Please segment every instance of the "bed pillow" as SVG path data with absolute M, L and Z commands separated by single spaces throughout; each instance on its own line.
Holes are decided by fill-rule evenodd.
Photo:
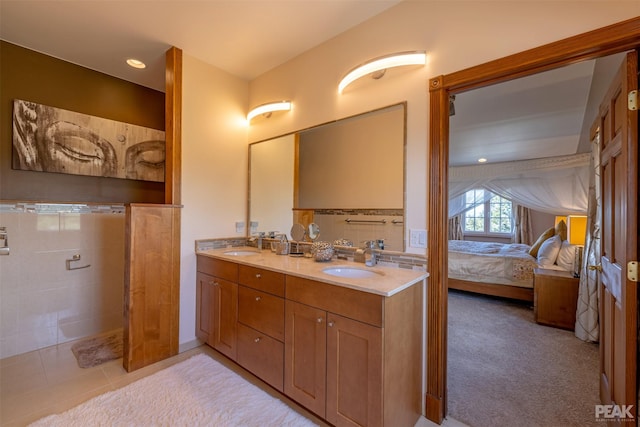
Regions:
M 555 228 L 555 234 L 560 235 L 560 237 L 561 241 L 566 241 L 567 239 L 567 226 L 565 220 L 560 220 L 562 221 L 559 221 Z
M 541 234 L 536 241 L 531 247 L 528 253 L 533 257 L 537 257 L 539 249 L 543 242 L 550 238 L 550 237 L 554 236 L 555 232 L 555 228 L 551 227 Z
M 556 262 L 557 265 L 564 270 L 573 271 L 573 265 L 575 256 L 576 246 L 570 244 L 567 240 L 563 240 Z
M 540 247 L 538 253 L 537 260 L 538 264 L 542 267 L 555 265 L 562 243 L 559 235 L 554 235 L 554 236 L 544 241 Z

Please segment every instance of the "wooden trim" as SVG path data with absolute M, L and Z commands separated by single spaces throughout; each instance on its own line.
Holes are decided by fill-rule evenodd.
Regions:
M 166 53 L 166 82 L 165 105 L 165 136 L 166 140 L 165 167 L 165 203 L 170 204 L 181 204 L 181 129 L 182 107 L 182 50 L 172 46 Z
M 448 97 L 453 94 L 510 80 L 582 61 L 625 51 L 640 46 L 640 18 L 636 17 L 625 21 L 542 46 L 430 80 L 430 105 L 428 155 L 430 184 L 427 197 L 428 213 L 428 266 L 430 274 L 427 290 L 428 312 L 427 348 L 426 409 L 427 418 L 439 424 L 443 421 L 446 412 L 446 362 L 447 306 L 446 291 L 448 287 L 447 272 L 447 213 L 448 154 L 449 134 Z
M 294 152 L 293 189 L 293 209 L 299 209 L 299 179 L 300 175 L 299 162 L 299 154 L 300 134 L 299 132 L 294 135 Z
M 430 108 L 431 112 L 430 133 L 430 144 L 428 144 L 429 174 L 430 180 L 429 185 L 428 236 L 429 241 L 427 263 L 430 274 L 427 289 L 427 314 L 429 318 L 427 322 L 426 395 L 426 417 L 440 424 L 446 414 L 446 406 L 445 393 L 446 389 L 447 317 L 447 297 L 448 245 L 447 227 L 448 219 L 447 205 L 448 183 L 448 138 L 449 127 L 448 114 L 448 94 L 443 88 L 443 81 L 441 77 L 431 81 Z
M 448 289 L 452 289 L 459 290 L 487 295 L 495 296 L 533 302 L 533 288 L 526 288 L 508 285 L 477 282 L 448 278 Z
M 622 22 L 521 52 L 443 76 L 443 87 L 453 93 L 457 93 L 506 81 L 538 73 L 585 60 L 592 59 L 632 49 L 640 44 L 640 18 L 634 18 Z

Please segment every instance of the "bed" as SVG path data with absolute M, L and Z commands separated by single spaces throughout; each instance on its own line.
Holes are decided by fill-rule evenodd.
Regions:
M 448 288 L 527 301 L 533 301 L 533 271 L 537 266 L 537 259 L 528 253 L 531 246 L 523 244 L 505 244 L 494 242 L 482 242 L 458 240 L 450 240 L 448 252 Z

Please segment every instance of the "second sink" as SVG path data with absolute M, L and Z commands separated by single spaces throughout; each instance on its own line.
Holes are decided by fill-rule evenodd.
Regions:
M 323 269 L 322 272 L 334 276 L 346 278 L 370 278 L 382 275 L 382 273 L 376 271 L 346 266 L 336 266 Z
M 231 250 L 229 251 L 223 252 L 224 255 L 239 256 L 243 256 L 256 255 L 260 254 L 260 252 L 252 250 Z

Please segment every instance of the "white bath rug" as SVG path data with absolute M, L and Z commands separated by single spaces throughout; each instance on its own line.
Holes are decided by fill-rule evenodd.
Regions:
M 286 426 L 295 427 L 316 425 L 279 400 L 273 397 L 206 355 L 200 354 L 114 391 L 105 393 L 63 413 L 46 417 L 32 424 L 32 426 L 50 427 L 55 426 L 65 427 L 78 426 L 191 426 L 242 427 Z

